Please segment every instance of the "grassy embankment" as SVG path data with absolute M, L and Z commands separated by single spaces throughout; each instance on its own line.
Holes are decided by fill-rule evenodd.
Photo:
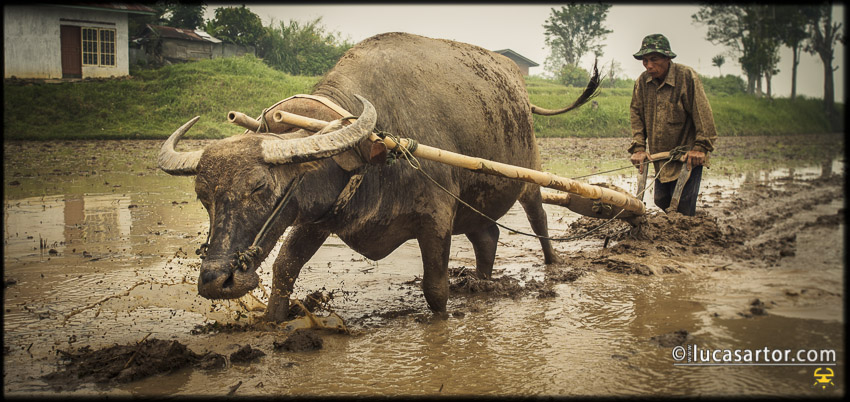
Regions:
M 164 138 L 192 117 L 200 115 L 201 119 L 186 137 L 192 138 L 222 138 L 242 131 L 226 122 L 226 113 L 233 109 L 255 117 L 266 107 L 292 94 L 309 92 L 320 77 L 291 76 L 271 69 L 258 60 L 250 57 L 211 60 L 169 66 L 161 69 L 134 71 L 133 79 L 83 81 L 75 83 L 22 85 L 8 81 L 4 82 L 4 139 L 146 139 Z M 799 99 L 795 102 L 785 99 L 768 100 L 739 95 L 735 96 L 709 96 L 720 136 L 779 135 L 829 132 L 819 99 Z M 629 105 L 632 89 L 612 89 L 604 88 L 596 99 L 599 108 L 593 110 L 589 104 L 568 114 L 550 117 L 534 116 L 538 137 L 627 137 L 629 130 Z M 570 104 L 583 89 L 566 87 L 538 78 L 528 78 L 527 83 L 531 102 L 543 107 L 555 108 Z

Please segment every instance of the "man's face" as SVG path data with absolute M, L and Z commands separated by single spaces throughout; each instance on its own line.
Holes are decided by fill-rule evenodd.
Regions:
M 669 68 L 670 62 L 670 58 L 658 53 L 651 53 L 643 56 L 643 64 L 649 74 L 655 79 L 659 79 L 665 76 Z

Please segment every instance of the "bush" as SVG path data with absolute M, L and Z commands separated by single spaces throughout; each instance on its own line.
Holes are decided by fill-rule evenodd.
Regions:
M 700 79 L 707 94 L 711 95 L 724 96 L 740 94 L 744 94 L 746 91 L 746 84 L 741 77 L 728 74 L 721 77 L 708 77 L 700 75 Z
M 557 72 L 555 80 L 559 83 L 566 86 L 581 87 L 585 87 L 590 79 L 590 72 L 577 66 L 565 65 Z
M 280 22 L 278 27 L 267 26 L 267 34 L 261 46 L 263 59 L 270 66 L 278 70 L 294 75 L 302 75 L 315 76 L 322 75 L 335 66 L 338 61 L 347 50 L 354 45 L 350 42 L 341 38 L 340 34 L 326 31 L 325 27 L 321 24 L 321 17 L 307 23 L 291 20 L 287 24 Z

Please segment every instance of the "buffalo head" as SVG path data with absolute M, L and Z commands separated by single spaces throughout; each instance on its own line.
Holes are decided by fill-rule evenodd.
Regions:
M 203 252 L 198 287 L 200 296 L 212 299 L 227 299 L 241 297 L 258 285 L 257 268 L 273 249 L 277 240 L 305 209 L 321 208 L 325 198 L 330 204 L 337 194 L 330 194 L 319 180 L 323 176 L 316 172 L 326 165 L 322 160 L 348 150 L 371 133 L 376 123 L 376 110 L 366 99 L 356 96 L 363 104 L 363 114 L 352 124 L 344 127 L 340 121 L 332 122 L 326 129 L 314 134 L 304 130 L 278 135 L 252 133 L 230 137 L 213 143 L 201 150 L 186 152 L 175 151 L 175 147 L 182 137 L 200 117 L 194 118 L 176 130 L 163 144 L 159 153 L 158 166 L 171 175 L 196 175 L 195 188 L 198 197 L 209 214 L 210 224 L 209 240 L 202 247 Z

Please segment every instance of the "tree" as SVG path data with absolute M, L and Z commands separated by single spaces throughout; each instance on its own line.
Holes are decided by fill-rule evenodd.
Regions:
M 744 10 L 741 6 L 737 5 L 730 6 L 726 5 L 708 5 L 701 6 L 697 13 L 693 14 L 692 18 L 695 23 L 705 24 L 708 29 L 705 38 L 715 45 L 719 44 L 730 48 L 731 53 L 739 56 L 743 54 L 744 44 L 742 40 L 747 29 L 745 23 L 745 14 Z M 751 93 L 750 88 L 754 88 L 752 75 L 744 69 L 748 79 L 748 93 Z
M 616 83 L 619 78 L 619 75 L 623 72 L 621 64 L 615 60 L 611 60 L 610 68 L 607 72 L 605 82 L 607 87 L 612 88 L 616 86 Z M 587 76 L 589 79 L 589 71 Z
M 824 71 L 824 103 L 825 111 L 830 122 L 833 123 L 835 114 L 834 107 L 834 86 L 833 73 L 838 67 L 833 68 L 832 63 L 834 56 L 834 50 L 836 43 L 845 44 L 845 36 L 842 30 L 842 23 L 832 23 L 832 8 L 830 3 L 824 3 L 816 7 L 817 14 L 817 18 L 811 22 L 811 35 L 805 48 L 807 52 L 818 55 L 823 63 Z
M 814 7 L 805 5 L 778 5 L 776 8 L 777 28 L 779 32 L 779 37 L 783 44 L 792 50 L 792 81 L 790 99 L 794 100 L 796 96 L 797 68 L 799 64 L 801 52 L 804 46 L 804 42 L 809 36 L 808 28 L 810 21 L 816 18 L 816 10 Z
M 588 81 L 591 77 L 590 72 L 580 67 L 565 64 L 556 74 L 555 78 L 557 82 L 563 85 L 568 86 L 582 88 L 586 86 Z
M 721 67 L 725 62 L 725 58 L 722 54 L 718 54 L 712 58 L 712 65 L 716 67 L 718 67 L 720 75 L 721 77 L 722 75 L 722 71 Z
M 168 26 L 189 29 L 195 29 L 203 25 L 203 16 L 206 6 L 202 3 L 191 4 L 189 5 L 179 3 L 175 0 L 161 0 L 149 5 L 155 12 L 154 15 L 135 16 L 128 20 L 128 31 L 132 37 L 143 33 L 147 24 Z
M 203 26 L 204 22 L 203 15 L 205 11 L 206 5 L 202 3 L 198 4 L 185 4 L 174 1 L 175 2 L 168 2 L 167 10 L 170 14 L 166 21 L 166 25 L 171 27 L 187 29 L 193 30 Z
M 274 68 L 295 75 L 322 75 L 333 67 L 342 55 L 353 45 L 349 42 L 341 39 L 338 33 L 326 32 L 320 17 L 305 24 L 291 19 L 287 25 L 282 22 L 276 27 L 271 24 L 266 28 L 268 33 L 262 45 L 265 62 Z
M 589 52 L 593 52 L 597 58 L 603 55 L 601 42 L 612 30 L 607 29 L 602 25 L 611 6 L 604 4 L 578 4 L 573 2 L 559 9 L 551 8 L 551 14 L 544 25 L 545 31 L 546 43 L 550 48 L 550 55 L 545 62 L 547 70 L 557 75 L 565 65 L 577 67 L 582 57 Z
M 722 4 L 701 6 L 698 12 L 692 16 L 695 23 L 701 23 L 708 26 L 707 39 L 714 44 L 719 44 L 729 47 L 733 54 L 739 55 L 739 61 L 748 79 L 748 93 L 761 92 L 761 77 L 765 75 L 769 79 L 779 70 L 775 67 L 779 60 L 778 52 L 779 42 L 772 5 L 746 4 Z
M 244 4 L 240 7 L 220 7 L 215 10 L 215 18 L 206 22 L 206 32 L 223 41 L 239 45 L 260 47 L 259 45 L 266 35 L 266 31 L 259 16 L 251 11 Z M 259 57 L 262 57 L 262 53 L 259 48 L 257 52 Z

